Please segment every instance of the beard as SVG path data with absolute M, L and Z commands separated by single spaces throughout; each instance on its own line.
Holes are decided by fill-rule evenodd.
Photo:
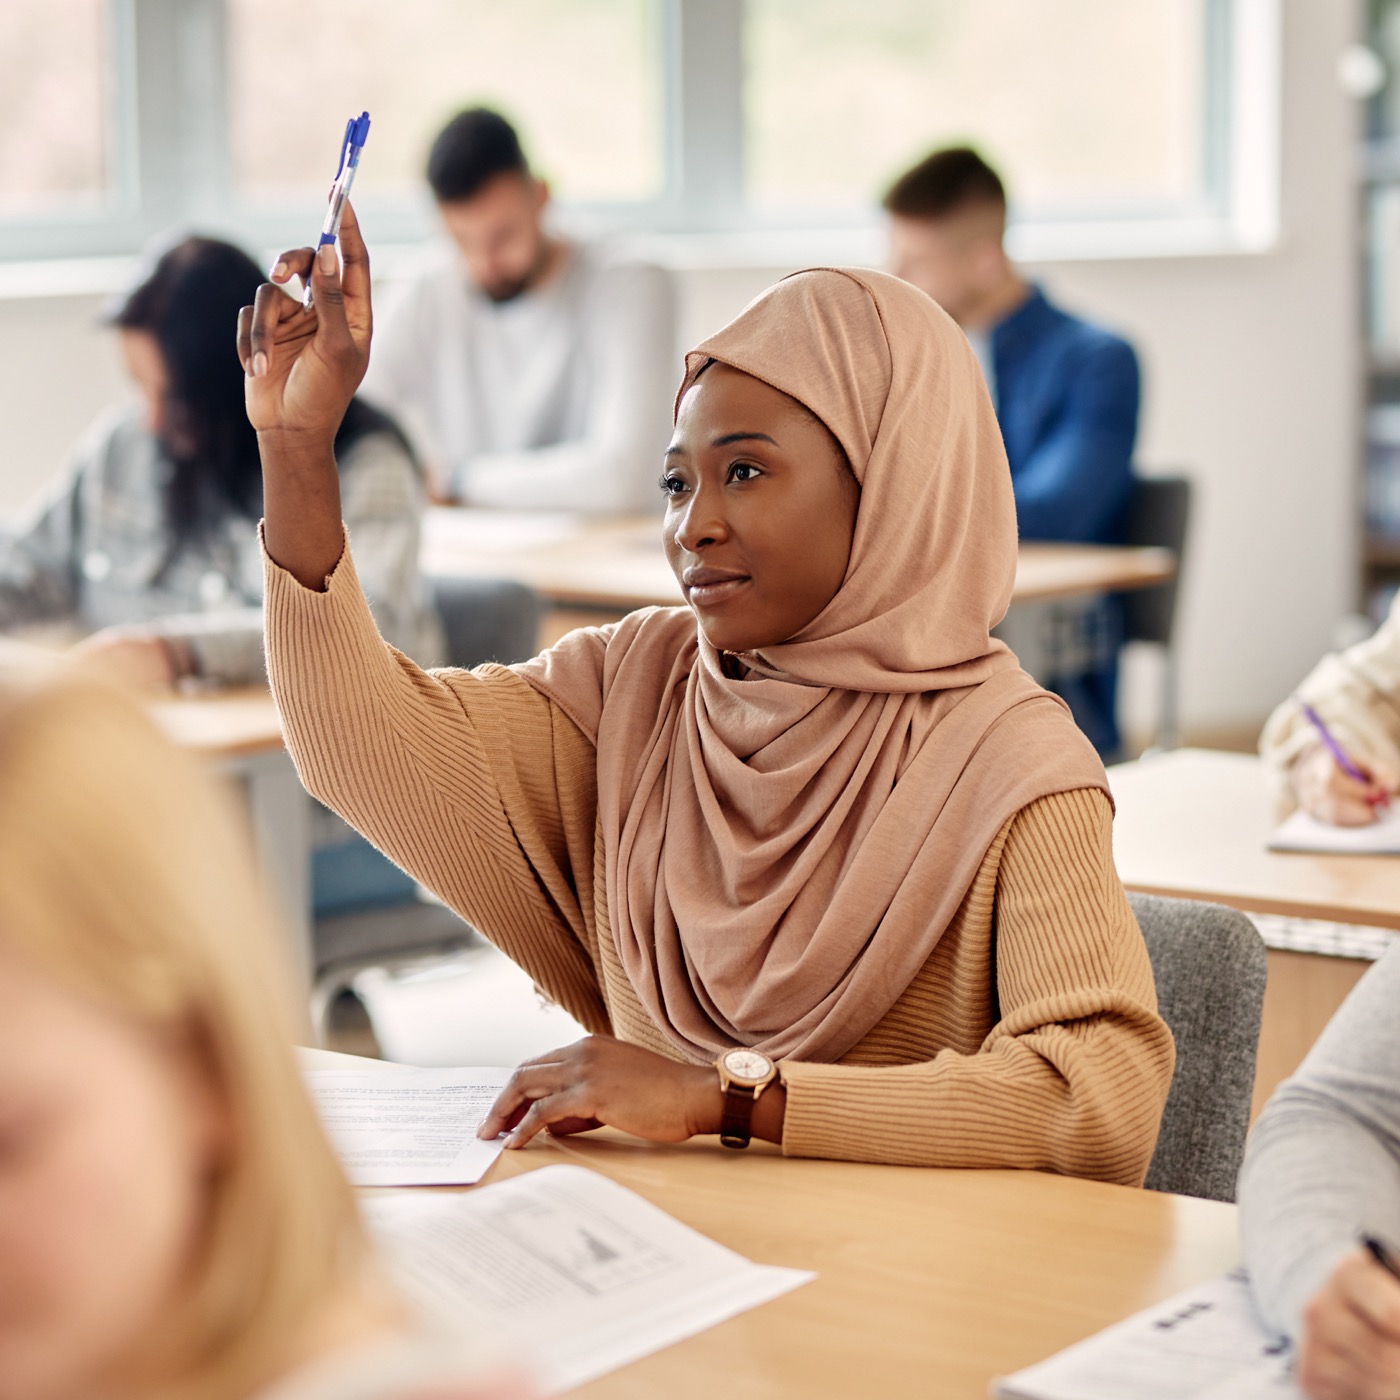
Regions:
M 548 239 L 541 237 L 534 260 L 523 274 L 511 279 L 499 279 L 492 283 L 480 285 L 479 290 L 494 304 L 501 305 L 515 300 L 533 287 L 544 273 L 551 259 L 552 249 Z

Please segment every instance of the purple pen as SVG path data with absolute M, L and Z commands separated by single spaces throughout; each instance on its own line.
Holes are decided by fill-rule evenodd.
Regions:
M 1349 777 L 1360 784 L 1368 784 L 1373 780 L 1366 774 L 1350 759 L 1313 708 L 1299 699 L 1299 707 L 1304 717 L 1317 732 L 1325 746 L 1341 770 Z

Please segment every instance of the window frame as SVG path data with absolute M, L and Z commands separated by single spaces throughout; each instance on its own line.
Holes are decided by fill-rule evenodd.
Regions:
M 225 0 L 108 0 L 112 41 L 110 195 L 101 211 L 0 220 L 0 262 L 128 257 L 173 228 L 199 228 L 269 249 L 315 232 L 324 209 L 316 199 L 272 208 L 239 207 L 234 197 L 228 133 L 228 30 Z M 679 262 L 780 262 L 818 237 L 858 254 L 876 247 L 877 218 L 872 208 L 751 210 L 744 199 L 744 0 L 658 0 L 664 125 L 663 188 L 648 201 L 562 205 L 566 222 L 660 236 Z M 1281 36 L 1281 0 L 1206 0 L 1204 197 L 1182 206 L 1071 211 L 1013 210 L 1012 252 L 1030 260 L 1266 250 L 1278 236 Z M 427 192 L 414 199 L 366 201 L 362 212 L 386 245 L 419 243 L 436 230 Z

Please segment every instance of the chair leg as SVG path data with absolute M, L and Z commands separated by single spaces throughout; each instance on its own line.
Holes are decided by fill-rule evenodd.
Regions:
M 326 971 L 316 982 L 311 991 L 309 1009 L 313 1040 L 316 1047 L 324 1049 L 328 1047 L 331 1009 L 342 992 L 350 988 L 357 968 L 343 966 Z
M 1157 747 L 1165 752 L 1181 747 L 1181 740 L 1179 709 L 1179 674 L 1176 650 L 1173 644 L 1167 644 L 1162 648 L 1163 665 L 1161 703 L 1161 722 Z

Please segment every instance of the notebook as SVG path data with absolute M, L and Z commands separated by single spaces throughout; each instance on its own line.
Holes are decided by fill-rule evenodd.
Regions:
M 1237 1271 L 1171 1298 L 1014 1375 L 994 1382 L 995 1400 L 1165 1400 L 1305 1400 L 1293 1377 L 1290 1351 L 1286 1343 L 1268 1334 L 1256 1317 L 1245 1272 Z
M 1268 844 L 1269 850 L 1283 852 L 1338 854 L 1400 855 L 1400 803 L 1394 803 L 1373 824 L 1357 827 L 1341 827 L 1319 821 L 1301 809 L 1297 810 L 1275 830 Z

